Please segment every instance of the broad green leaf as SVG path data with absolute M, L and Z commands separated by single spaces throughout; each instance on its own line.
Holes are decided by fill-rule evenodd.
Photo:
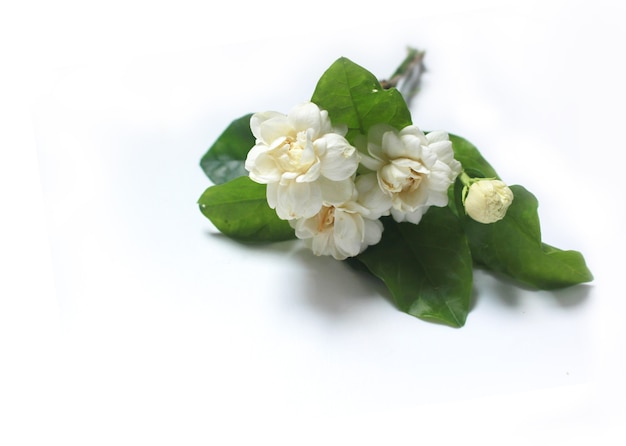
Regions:
M 521 186 L 511 186 L 515 198 L 503 220 L 487 225 L 476 222 L 467 216 L 463 216 L 463 225 L 468 237 L 474 259 L 492 270 L 503 273 L 523 283 L 539 289 L 553 289 L 565 287 L 594 280 L 592 274 L 588 268 L 582 255 L 576 251 L 564 251 L 542 243 L 539 219 L 537 213 L 538 203 L 534 195 Z
M 223 233 L 228 236 L 242 241 L 263 242 L 279 241 L 294 238 L 294 231 L 286 221 L 279 219 L 274 210 L 268 206 L 266 196 L 266 186 L 252 181 L 247 176 L 236 178 L 224 184 L 209 187 L 198 200 L 201 212 Z
M 397 307 L 401 310 L 421 319 L 440 322 L 456 327 L 463 326 L 469 311 L 473 281 L 472 270 L 472 260 L 468 244 L 458 219 L 449 208 L 432 207 L 426 214 L 418 225 L 407 223 L 397 223 L 389 218 L 384 219 L 385 228 L 381 242 L 369 248 L 357 257 L 367 267 L 370 272 L 381 279 L 387 286 Z
M 375 76 L 365 69 L 346 58 L 340 58 L 329 67 L 319 80 L 311 100 L 323 109 L 327 110 L 333 125 L 348 125 L 347 139 L 354 144 L 354 139 L 358 134 L 366 135 L 371 126 L 381 123 L 386 123 L 400 130 L 411 123 L 411 115 L 405 101 L 400 93 L 394 88 L 387 90 L 383 89 Z
M 201 167 L 205 173 L 214 184 L 222 184 L 235 178 L 242 176 L 246 176 L 247 172 L 244 167 L 245 160 L 249 151 L 255 145 L 255 139 L 250 130 L 250 121 L 251 113 L 233 121 L 224 131 L 215 142 L 208 150 L 202 158 L 200 162 Z
M 456 135 L 449 134 L 449 137 L 452 143 L 455 159 L 459 161 L 462 165 L 467 174 L 473 177 L 492 178 L 499 178 L 494 168 L 488 163 L 475 146 L 465 139 Z
M 456 206 L 468 238 L 474 260 L 492 270 L 503 273 L 523 283 L 539 289 L 551 289 L 564 287 L 590 281 L 593 277 L 580 253 L 575 251 L 564 251 L 542 243 L 540 225 L 537 212 L 538 202 L 532 194 L 521 186 L 511 186 L 515 198 L 504 219 L 496 223 L 486 225 L 476 222 L 465 215 L 461 201 L 461 184 L 457 181 L 453 198 L 450 202 L 451 206 Z M 455 135 L 450 135 L 456 159 L 462 163 L 464 170 L 472 177 L 499 178 L 494 168 L 488 163 L 475 146 L 463 138 Z

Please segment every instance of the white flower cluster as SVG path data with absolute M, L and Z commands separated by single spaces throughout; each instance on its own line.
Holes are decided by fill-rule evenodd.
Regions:
M 294 107 L 287 115 L 276 112 L 257 113 L 252 116 L 250 126 L 257 143 L 249 152 L 245 165 L 252 180 L 267 185 L 267 198 L 269 206 L 275 209 L 279 218 L 289 221 L 297 237 L 304 240 L 316 255 L 330 255 L 340 260 L 357 255 L 367 247 L 380 241 L 384 229 L 379 217 L 389 215 L 399 222 L 418 223 L 429 206 L 446 206 L 448 202 L 447 190 L 462 170 L 461 165 L 454 157 L 452 145 L 445 132 L 433 132 L 426 135 L 414 125 L 399 130 L 384 124 L 372 127 L 360 152 L 345 139 L 347 129 L 333 127 L 327 112 L 310 101 Z

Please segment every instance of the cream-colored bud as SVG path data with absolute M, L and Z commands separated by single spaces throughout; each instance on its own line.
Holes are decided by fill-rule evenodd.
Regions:
M 485 179 L 477 181 L 471 184 L 464 203 L 466 212 L 472 219 L 485 224 L 493 223 L 502 219 L 505 215 L 514 197 L 510 188 L 502 181 Z

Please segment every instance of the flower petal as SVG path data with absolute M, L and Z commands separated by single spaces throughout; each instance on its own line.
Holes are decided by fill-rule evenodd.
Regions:
M 380 147 L 383 146 L 383 138 L 386 133 L 390 132 L 394 133 L 398 131 L 393 127 L 387 124 L 376 124 L 369 129 L 367 137 L 368 141 L 373 144 Z
M 450 142 L 449 140 L 449 136 L 447 132 L 439 130 L 435 131 L 433 131 L 429 132 L 426 136 L 427 141 L 428 139 L 428 145 L 431 146 L 435 143 L 442 142 Z
M 378 180 L 380 188 L 388 193 L 400 193 L 410 173 L 410 169 L 405 166 L 399 166 L 394 163 L 390 163 L 383 166 L 378 172 Z
M 379 169 L 383 166 L 383 162 L 378 159 L 369 156 L 362 153 L 360 155 L 360 163 L 366 168 L 373 171 L 377 171 Z
M 428 205 L 436 206 L 441 207 L 447 206 L 449 200 L 448 195 L 446 191 L 435 191 L 431 189 L 428 198 Z
M 323 202 L 334 206 L 338 206 L 352 199 L 356 194 L 356 190 L 352 179 L 348 179 L 340 181 L 331 181 L 322 177 L 316 183 L 320 189 Z
M 421 219 L 428 209 L 428 207 L 424 206 L 425 207 L 420 207 L 414 211 L 409 213 L 404 214 L 404 220 L 410 223 L 414 224 L 418 224 L 421 220 Z
M 383 225 L 380 220 L 364 219 L 364 233 L 363 240 L 361 248 L 361 252 L 368 246 L 374 245 L 380 242 L 382 235 L 383 229 Z
M 335 209 L 334 236 L 334 240 L 338 255 L 334 258 L 356 256 L 361 250 L 361 245 L 365 230 L 362 216 L 358 214 L 346 212 L 340 209 Z
M 438 141 L 440 142 L 430 143 L 429 147 L 436 155 L 438 159 L 447 164 L 454 161 L 454 154 L 451 141 Z
M 296 106 L 288 113 L 288 118 L 290 125 L 294 128 L 296 132 L 306 131 L 309 129 L 313 129 L 313 138 L 319 137 L 322 126 L 322 119 L 321 112 L 318 106 L 310 101 Z
M 283 139 L 287 136 L 295 137 L 296 133 L 285 115 L 277 115 L 269 119 L 268 119 L 261 124 L 259 130 L 259 139 L 267 144 L 271 146 L 277 139 Z
M 331 254 L 335 251 L 332 231 L 326 231 L 315 234 L 315 236 L 309 238 L 308 243 L 313 253 L 318 256 Z
M 250 125 L 251 131 L 257 140 L 262 140 L 260 128 L 264 122 L 270 119 L 281 116 L 284 117 L 285 115 L 275 111 L 267 111 L 265 112 L 259 112 L 252 115 L 250 121 Z
M 408 157 L 409 151 L 395 129 L 387 132 L 383 135 L 382 144 L 382 149 L 385 153 L 389 159 L 394 159 L 404 157 Z
M 314 162 L 304 174 L 298 176 L 296 179 L 297 182 L 312 182 L 320 179 L 321 162 L 318 160 Z
M 268 204 L 271 209 L 276 209 L 278 202 L 278 189 L 279 187 L 278 183 L 269 183 L 266 187 L 266 196 Z
M 336 181 L 343 180 L 350 177 L 355 173 L 359 163 L 358 154 L 356 148 L 349 144 L 345 138 L 337 134 L 330 133 L 315 141 L 314 143 L 316 147 L 320 146 L 324 149 L 319 150 L 321 163 L 321 174 L 328 179 Z
M 257 144 L 249 151 L 245 163 L 245 168 L 249 171 L 249 175 L 252 180 L 258 183 L 264 184 L 279 181 L 281 173 L 279 168 L 275 160 L 267 154 L 267 146 L 261 144 Z
M 322 199 L 320 187 L 315 183 L 310 183 L 306 182 L 300 183 L 294 181 L 284 185 L 277 184 L 276 201 L 276 211 L 279 217 L 284 220 L 289 220 L 297 218 L 308 218 L 318 213 L 322 206 Z
M 379 186 L 376 172 L 358 176 L 355 183 L 358 194 L 358 203 L 368 210 L 367 218 L 372 219 L 377 219 L 384 215 L 389 215 L 389 211 L 392 203 L 391 198 L 388 194 L 384 193 Z
M 418 139 L 420 145 L 427 145 L 428 141 L 427 137 L 421 129 L 415 125 L 409 125 L 402 129 L 398 134 L 403 138 L 406 136 L 410 136 Z
M 394 208 L 401 209 L 405 212 L 414 212 L 418 207 L 426 205 L 428 202 L 429 191 L 427 181 L 429 180 L 425 179 L 416 190 L 412 191 L 409 190 L 400 192 L 393 197 Z

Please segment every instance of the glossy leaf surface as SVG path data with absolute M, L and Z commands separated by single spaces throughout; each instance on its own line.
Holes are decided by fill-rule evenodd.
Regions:
M 492 270 L 505 274 L 518 281 L 539 289 L 556 289 L 590 281 L 593 277 L 580 253 L 575 251 L 564 251 L 546 244 L 542 242 L 539 218 L 537 212 L 538 202 L 534 195 L 521 186 L 511 186 L 514 196 L 514 200 L 504 219 L 492 224 L 480 224 L 465 215 L 461 201 L 461 185 L 457 182 L 454 197 L 451 201 L 451 205 L 456 207 L 469 241 L 474 260 Z M 496 171 L 484 158 L 475 146 L 465 139 L 455 135 L 450 135 L 456 159 L 461 162 L 465 171 L 472 176 L 498 178 Z
M 468 244 L 458 219 L 449 208 L 432 207 L 426 214 L 418 225 L 407 223 L 397 223 L 389 218 L 385 219 L 385 229 L 380 243 L 370 247 L 357 257 L 371 273 L 383 280 L 388 288 L 397 307 L 401 310 L 419 318 L 459 327 L 464 326 L 470 305 L 473 279 L 472 271 L 473 265 Z
M 273 209 L 268 206 L 266 196 L 266 186 L 254 182 L 247 177 L 239 177 L 224 184 L 209 187 L 198 200 L 201 212 L 212 222 L 219 231 L 228 236 L 242 241 L 261 242 L 270 242 L 290 239 L 295 237 L 294 231 L 287 221 L 280 220 Z
M 233 121 L 218 138 L 201 159 L 200 166 L 212 182 L 217 185 L 225 183 L 237 177 L 244 176 L 248 174 L 244 167 L 245 160 L 249 151 L 255 145 L 255 139 L 250 130 L 250 121 L 251 113 Z
M 365 69 L 346 58 L 341 58 L 332 64 L 319 80 L 311 100 L 322 108 L 328 111 L 333 125 L 347 125 L 348 129 L 347 139 L 353 143 L 356 135 L 366 135 L 370 127 L 377 124 L 385 123 L 399 130 L 406 126 L 411 124 L 411 115 L 405 101 L 399 91 L 394 88 L 387 90 L 383 89 L 375 76 Z
M 564 251 L 542 243 L 539 219 L 537 214 L 538 202 L 534 195 L 521 186 L 511 186 L 515 198 L 504 219 L 498 222 L 486 225 L 474 221 L 465 215 L 463 219 L 463 225 L 468 237 L 474 259 L 490 269 L 507 275 L 523 283 L 539 289 L 556 289 L 590 281 L 594 278 L 589 270 L 582 255 L 576 251 Z

